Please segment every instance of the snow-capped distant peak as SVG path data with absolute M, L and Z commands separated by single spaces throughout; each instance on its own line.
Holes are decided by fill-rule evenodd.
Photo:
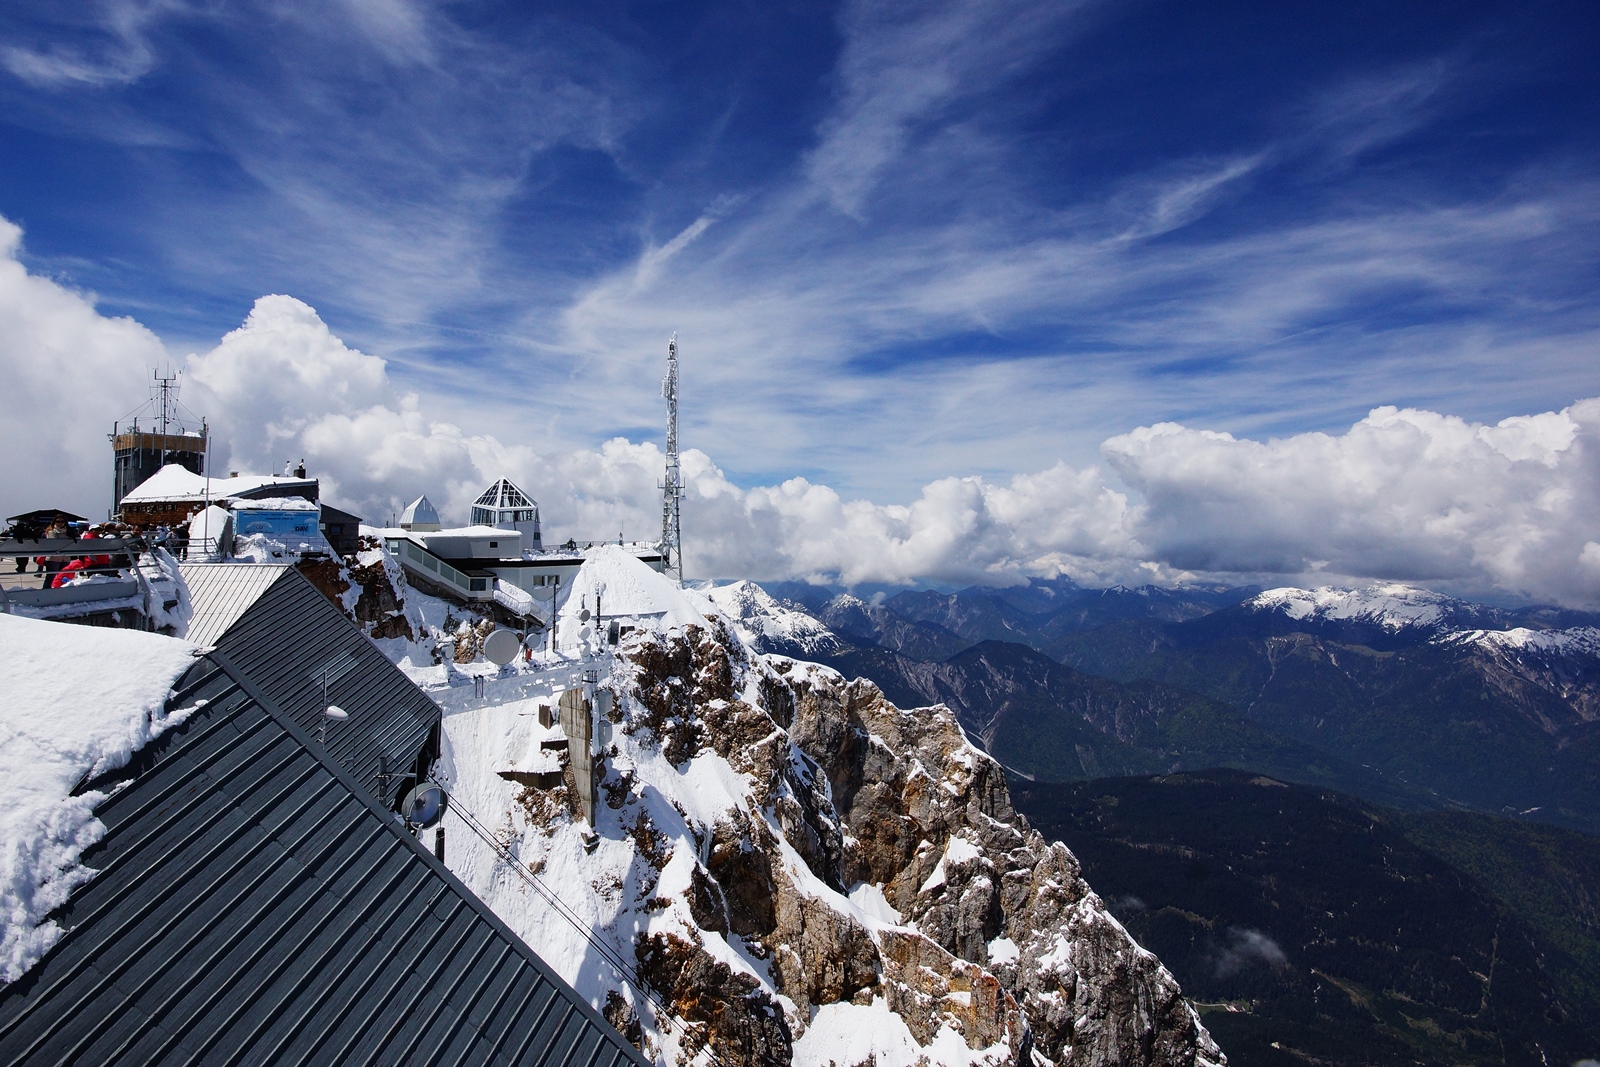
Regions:
M 1439 593 L 1398 583 L 1375 583 L 1363 589 L 1344 589 L 1326 586 L 1311 590 L 1289 587 L 1267 590 L 1243 602 L 1243 608 L 1263 612 L 1279 612 L 1295 620 L 1344 620 L 1374 623 L 1393 633 L 1405 629 L 1438 627 L 1461 609 L 1471 610 L 1471 605 Z
M 720 611 L 734 621 L 746 640 L 762 651 L 777 651 L 789 654 L 818 654 L 836 650 L 840 647 L 839 639 L 822 622 L 803 612 L 778 601 L 756 583 L 745 580 L 704 591 Z
M 1521 627 L 1505 630 L 1462 630 L 1443 635 L 1435 640 L 1440 644 L 1461 645 L 1477 645 L 1493 651 L 1505 651 L 1517 654 L 1529 653 L 1560 656 L 1575 655 L 1600 656 L 1600 628 L 1586 626 L 1557 630 L 1537 630 Z

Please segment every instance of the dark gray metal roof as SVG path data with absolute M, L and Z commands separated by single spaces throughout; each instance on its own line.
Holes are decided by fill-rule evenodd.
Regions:
M 322 675 L 328 673 L 327 701 L 349 713 L 349 720 L 327 723 L 326 751 L 365 787 L 376 792 L 380 757 L 387 757 L 391 770 L 404 771 L 411 767 L 439 722 L 440 710 L 371 641 L 347 616 L 295 569 L 287 566 L 214 641 L 217 653 L 245 675 L 302 730 L 317 738 L 324 721 Z
M 536 1064 L 542 1067 L 642 1067 L 646 1062 L 382 807 L 241 665 L 252 649 L 245 643 L 236 662 L 220 651 L 200 661 L 179 681 L 170 708 L 199 706 L 188 719 L 142 750 L 117 776 L 124 781 L 96 810 L 107 834 L 84 858 L 98 872 L 55 917 L 67 932 L 26 976 L 0 991 L 0 1062 L 35 1064 Z

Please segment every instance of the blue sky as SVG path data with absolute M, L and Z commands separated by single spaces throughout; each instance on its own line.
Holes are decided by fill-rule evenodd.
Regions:
M 800 475 L 851 497 L 908 505 L 937 478 L 1015 475 L 1109 463 L 1106 439 L 1163 421 L 1260 440 L 1318 431 L 1340 435 L 1381 404 L 1426 409 L 1480 423 L 1561 409 L 1594 392 L 1600 113 L 1592 10 L 1584 4 L 1258 4 L 954 2 L 918 4 L 428 3 L 416 0 L 271 3 L 13 0 L 0 11 L 0 214 L 21 228 L 24 267 L 150 329 L 174 355 L 209 350 L 271 292 L 304 300 L 347 346 L 385 359 L 393 389 L 421 396 L 430 416 L 538 453 L 660 439 L 659 373 L 667 333 L 678 330 L 684 351 L 685 433 L 742 490 Z M 1102 472 L 1122 492 L 1139 479 L 1112 463 Z

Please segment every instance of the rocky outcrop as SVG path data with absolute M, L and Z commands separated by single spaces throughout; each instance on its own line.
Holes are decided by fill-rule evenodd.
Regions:
M 1014 813 L 1001 767 L 969 743 L 948 708 L 899 709 L 871 685 L 816 665 L 760 653 L 712 602 L 671 586 L 650 590 L 677 621 L 638 625 L 613 649 L 579 651 L 581 662 L 553 663 L 500 690 L 511 698 L 444 718 L 440 776 L 457 804 L 494 832 L 453 845 L 450 867 L 647 1054 L 669 1064 L 717 1062 L 808 1067 L 962 1067 L 982 1065 L 1189 1067 L 1221 1062 L 1221 1056 L 1169 974 L 1109 916 L 1066 847 L 1046 841 Z M 554 784 L 546 753 L 548 705 L 574 683 L 610 691 L 610 710 L 594 736 L 600 802 L 590 822 L 573 814 L 571 781 Z M 612 560 L 612 585 L 666 582 L 659 575 Z
M 782 1059 L 784 1042 L 801 1039 L 817 1010 L 830 1004 L 885 1005 L 922 1046 L 932 1046 L 945 1030 L 958 1035 L 974 1062 L 1013 1063 L 1185 1065 L 1222 1061 L 1220 1054 L 1167 971 L 1110 917 L 1065 846 L 1047 842 L 1013 811 L 1001 767 L 969 743 L 948 708 L 898 709 L 870 684 L 815 665 L 752 653 L 720 620 L 668 634 L 641 632 L 626 639 L 618 671 L 624 732 L 657 746 L 676 767 L 712 754 L 749 783 L 748 801 L 699 831 L 688 907 L 699 930 L 724 936 L 764 965 L 773 1002 L 784 1006 L 784 1039 L 777 1038 L 759 989 L 739 983 L 690 937 L 641 936 L 635 947 L 660 993 L 679 1000 L 701 978 L 726 995 L 727 1012 L 753 1011 L 748 1026 L 694 1007 L 712 1047 L 746 1063 Z M 867 914 L 846 895 L 865 886 L 896 914 Z
M 846 855 L 846 878 L 878 885 L 905 920 L 951 956 L 981 968 L 1022 1005 L 1036 1050 L 1055 1063 L 1177 1064 L 1220 1060 L 1220 1054 L 1160 961 L 1136 945 L 1083 880 L 1076 859 L 1063 844 L 1047 842 L 1013 811 L 1001 767 L 967 742 L 950 710 L 943 708 L 900 710 L 864 679 L 846 683 L 835 671 L 781 659 L 774 662 L 798 696 L 792 739 L 826 771 L 850 847 Z

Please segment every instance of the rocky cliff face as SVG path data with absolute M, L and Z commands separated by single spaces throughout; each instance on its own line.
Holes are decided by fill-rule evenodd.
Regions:
M 951 971 L 972 970 L 1020 1010 L 1039 1054 L 1055 1063 L 1196 1063 L 1219 1056 L 1171 977 L 1154 957 L 1136 946 L 1083 880 L 1076 860 L 1063 844 L 1047 842 L 1013 811 L 1000 766 L 968 743 L 947 708 L 897 709 L 869 682 L 847 682 L 827 668 L 779 660 L 772 665 L 790 681 L 799 701 L 791 736 L 824 769 L 850 846 L 845 857 L 845 877 L 853 883 L 877 886 L 908 927 L 938 946 Z
M 535 705 L 551 700 L 529 680 L 477 710 L 446 716 L 446 777 L 454 795 L 496 833 L 494 846 L 454 833 L 448 863 L 550 962 L 655 1058 L 687 1064 L 708 1047 L 723 1063 L 826 1065 L 1011 1063 L 1180 1065 L 1222 1063 L 1222 1056 L 1160 962 L 1136 945 L 1083 880 L 1071 852 L 1045 840 L 1013 812 L 999 765 L 967 742 L 948 709 L 898 709 L 871 685 L 813 664 L 754 652 L 708 599 L 694 602 L 705 625 L 637 628 L 610 654 L 575 663 L 571 678 L 551 678 L 550 695 L 592 668 L 613 697 L 595 827 L 582 826 L 563 794 L 570 784 L 539 790 L 519 769 L 541 743 Z M 533 876 L 558 895 L 578 922 L 564 924 L 530 887 Z

